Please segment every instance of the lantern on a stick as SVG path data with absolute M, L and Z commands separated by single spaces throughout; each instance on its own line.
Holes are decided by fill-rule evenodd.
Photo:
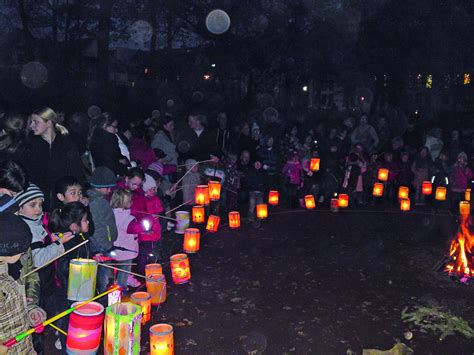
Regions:
M 220 222 L 220 216 L 210 215 L 207 222 L 206 229 L 208 231 L 214 233 L 218 231 L 219 224 Z
M 410 209 L 410 199 L 408 198 L 404 198 L 406 199 L 400 199 L 400 210 L 403 211 L 409 211 Z
M 173 328 L 171 325 L 162 323 L 164 324 L 156 324 L 150 327 L 150 355 L 174 355 L 174 343 Z
M 148 277 L 152 275 L 162 275 L 162 265 L 158 263 L 154 263 L 152 264 L 147 264 L 145 267 L 145 276 Z
M 196 228 L 187 228 L 185 231 L 184 235 L 183 248 L 184 252 L 189 253 L 195 253 L 199 251 L 200 245 L 200 230 Z
M 378 173 L 378 180 L 383 181 L 387 181 L 389 176 L 389 169 L 383 168 L 379 168 Z
M 228 213 L 229 223 L 229 228 L 234 229 L 239 228 L 240 226 L 240 213 L 236 211 L 232 211 Z
M 320 158 L 311 158 L 310 161 L 310 170 L 315 172 L 320 170 Z
M 195 203 L 198 205 L 209 205 L 210 201 L 209 193 L 209 189 L 208 185 L 197 185 L 195 188 Z
M 471 193 L 471 188 L 467 188 L 465 192 L 465 199 L 466 201 L 470 201 Z
M 338 197 L 338 206 L 341 208 L 347 208 L 349 204 L 349 196 L 346 194 L 339 194 Z
M 398 192 L 398 198 L 401 199 L 405 199 L 409 198 L 409 188 L 405 186 L 400 186 Z
M 374 183 L 373 190 L 373 196 L 377 197 L 381 197 L 383 194 L 384 189 L 384 185 L 381 183 Z
M 66 345 L 68 353 L 75 354 L 95 354 L 99 348 L 102 331 L 104 316 L 104 306 L 96 302 L 90 302 L 71 313 L 69 317 L 69 321 Z M 83 302 L 77 302 L 72 304 L 73 308 Z
M 448 188 L 439 186 L 436 188 L 435 195 L 435 199 L 439 201 L 443 201 L 447 199 L 446 198 L 447 189 Z
M 304 199 L 305 201 L 306 210 L 307 209 L 314 209 L 316 206 L 315 200 L 313 195 L 306 195 Z
M 140 355 L 140 346 L 141 324 L 142 313 L 141 306 L 128 302 L 126 303 L 118 303 L 111 306 L 107 307 L 106 312 L 104 333 L 104 354 L 108 355 L 119 354 L 127 354 Z
M 210 200 L 213 201 L 218 201 L 220 197 L 221 191 L 221 183 L 218 181 L 209 181 L 208 184 Z
M 147 323 L 150 319 L 151 315 L 151 296 L 149 292 L 133 292 L 130 297 L 130 301 L 135 304 L 140 306 L 142 311 L 142 325 Z
M 275 190 L 271 190 L 270 192 L 269 190 L 268 203 L 268 204 L 274 206 L 278 205 L 279 201 L 279 192 Z
M 152 275 L 146 279 L 146 285 L 147 291 L 151 296 L 151 305 L 156 306 L 161 304 L 165 302 L 167 297 L 166 282 L 165 275 Z
M 96 289 L 96 280 L 98 265 L 97 261 L 90 259 L 71 259 L 69 266 L 68 295 L 68 299 L 72 301 L 85 301 L 94 297 Z
M 191 276 L 189 260 L 187 254 L 176 254 L 170 257 L 170 265 L 173 282 L 176 284 L 181 284 L 186 283 L 190 280 Z
M 459 206 L 460 215 L 465 216 L 469 215 L 470 213 L 470 203 L 467 201 L 460 201 Z
M 432 193 L 432 183 L 429 181 L 424 181 L 422 184 L 422 194 L 425 195 L 431 195 Z
M 267 204 L 257 204 L 256 207 L 256 214 L 258 219 L 264 219 L 268 217 L 268 209 Z
M 192 207 L 192 219 L 193 223 L 197 224 L 201 224 L 204 223 L 205 219 L 205 217 L 204 206 L 198 205 Z

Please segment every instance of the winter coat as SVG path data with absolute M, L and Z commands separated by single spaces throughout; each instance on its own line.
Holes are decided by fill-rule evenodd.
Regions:
M 259 191 L 264 192 L 265 190 L 265 182 L 266 178 L 264 173 L 262 169 L 257 170 L 253 167 L 247 172 L 246 176 L 246 180 L 248 184 L 248 190 L 251 191 Z
M 431 159 L 434 161 L 439 155 L 443 148 L 444 144 L 442 140 L 436 137 L 428 135 L 426 138 L 425 145 L 429 150 L 430 151 Z
M 372 152 L 373 148 L 379 144 L 379 139 L 377 134 L 375 130 L 371 125 L 367 124 L 363 124 L 357 126 L 352 133 L 351 140 L 353 145 L 360 143 L 368 153 Z
M 469 183 L 474 176 L 473 172 L 470 168 L 466 166 L 462 166 L 455 164 L 452 171 L 450 175 L 450 179 L 449 179 L 451 190 L 455 192 L 464 192 L 468 186 Z
M 138 238 L 137 234 L 143 230 L 143 229 L 137 221 L 131 214 L 131 209 L 114 208 L 113 211 L 117 225 L 118 235 L 117 239 L 114 243 L 114 247 L 119 247 L 114 250 L 115 254 L 115 259 L 120 261 L 123 260 L 130 260 L 137 257 L 139 248 L 138 243 Z
M 105 196 L 95 189 L 86 190 L 89 198 L 89 207 L 95 230 L 93 234 L 89 237 L 90 241 L 90 247 L 93 254 L 101 253 L 105 253 L 113 248 L 113 244 L 116 240 L 118 236 L 115 218 L 113 211 L 105 197 Z
M 90 144 L 90 150 L 95 167 L 105 166 L 111 169 L 116 175 L 125 175 L 127 171 L 127 167 L 118 161 L 123 158 L 120 150 L 117 136 L 100 128 L 96 128 L 93 134 Z
M 168 164 L 177 165 L 178 154 L 176 151 L 176 145 L 172 141 L 168 135 L 162 130 L 159 130 L 155 135 L 151 143 L 151 148 L 154 149 L 156 148 L 162 150 L 167 156 L 163 159 L 163 163 Z
M 131 138 L 129 142 L 129 148 L 131 159 L 139 162 L 139 166 L 143 169 L 146 169 L 149 165 L 153 163 L 157 160 L 156 156 L 154 152 L 150 147 L 143 139 L 135 138 Z
M 274 148 L 270 146 L 270 148 L 265 146 L 257 150 L 257 159 L 263 164 L 263 168 L 264 172 L 268 175 L 274 175 L 276 172 L 278 159 L 277 154 Z
M 296 162 L 292 161 L 287 161 L 282 170 L 282 171 L 284 175 L 288 180 L 288 182 L 292 185 L 299 185 L 302 183 L 303 173 L 303 169 L 299 161 Z

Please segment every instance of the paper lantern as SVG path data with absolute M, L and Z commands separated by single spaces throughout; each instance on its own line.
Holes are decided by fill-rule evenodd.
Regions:
M 145 267 L 145 275 L 147 278 L 152 275 L 162 275 L 162 265 L 158 263 L 154 263 L 152 264 L 147 264 Z
M 147 291 L 151 297 L 151 305 L 156 306 L 161 304 L 165 302 L 167 297 L 166 282 L 165 275 L 152 275 L 146 279 L 146 285 Z
M 310 170 L 313 171 L 319 171 L 320 167 L 320 158 L 311 158 L 310 163 Z
M 429 181 L 424 181 L 422 184 L 422 194 L 425 195 L 431 195 L 432 193 L 432 183 Z
M 109 293 L 107 296 L 108 296 L 108 306 L 121 302 L 122 296 L 122 290 L 119 286 L 118 288 L 118 289 Z M 115 284 L 111 286 L 107 289 L 110 289 L 114 287 L 117 287 L 118 285 Z
M 270 191 L 269 190 L 268 203 L 273 206 L 274 206 L 278 205 L 279 201 L 279 192 L 274 190 Z
M 190 222 L 190 213 L 187 211 L 177 211 L 175 212 L 176 218 L 176 224 L 175 233 L 180 234 L 184 234 L 185 228 L 186 230 L 189 226 Z
M 187 254 L 176 254 L 170 257 L 170 264 L 172 277 L 174 284 L 180 284 L 187 283 L 191 277 L 189 260 Z
M 469 189 L 466 189 L 465 195 L 465 199 L 466 201 L 470 201 L 471 193 L 471 188 L 467 188 Z
M 210 215 L 207 222 L 206 229 L 208 231 L 214 233 L 218 231 L 218 227 L 220 222 L 220 216 Z
M 189 253 L 195 253 L 199 251 L 200 243 L 200 233 L 199 229 L 195 228 L 187 228 L 185 231 L 184 235 L 183 248 L 184 252 Z
M 439 201 L 443 201 L 446 200 L 446 195 L 447 191 L 446 187 L 437 186 L 435 193 L 435 199 Z
M 256 207 L 256 214 L 258 219 L 264 219 L 268 217 L 268 209 L 267 204 L 257 204 Z
M 410 199 L 408 198 L 404 199 L 400 199 L 400 210 L 405 211 L 409 211 L 410 209 Z
M 208 184 L 209 192 L 209 196 L 211 201 L 218 201 L 220 197 L 221 189 L 221 183 L 217 181 L 209 181 Z
M 374 183 L 373 190 L 373 196 L 377 197 L 381 197 L 383 194 L 384 189 L 384 185 L 381 183 Z
M 141 320 L 142 325 L 147 323 L 150 319 L 151 315 L 151 297 L 150 293 L 146 292 L 133 292 L 130 297 L 130 301 L 135 304 L 140 306 L 142 311 L 142 322 Z
M 338 206 L 341 208 L 347 208 L 349 203 L 349 196 L 346 194 L 339 194 L 338 199 Z
M 461 215 L 465 216 L 470 214 L 470 203 L 467 201 L 460 201 L 459 206 L 459 210 Z
M 97 261 L 90 259 L 71 259 L 69 267 L 68 294 L 68 299 L 72 301 L 85 301 L 94 297 L 96 289 L 96 280 L 98 264 Z
M 313 195 L 306 195 L 304 199 L 305 201 L 305 205 L 307 209 L 314 209 L 316 206 L 315 200 Z
M 204 206 L 193 206 L 192 211 L 192 219 L 193 223 L 200 224 L 204 223 L 205 219 L 205 217 Z
M 164 324 L 156 324 L 150 327 L 150 355 L 174 355 L 174 345 L 173 328 L 171 325 L 162 323 Z
M 401 199 L 405 199 L 409 198 L 409 188 L 405 186 L 400 186 L 398 192 L 398 198 Z
M 197 185 L 195 188 L 195 203 L 198 205 L 209 205 L 210 201 L 209 193 L 209 189 L 208 185 Z
M 104 316 L 104 306 L 96 302 L 91 302 L 70 313 L 66 345 L 68 354 L 95 354 L 99 347 L 101 338 Z M 73 307 L 81 303 L 80 301 L 72 304 Z
M 127 303 L 120 303 L 107 307 L 106 311 L 104 331 L 104 354 L 109 355 L 121 354 L 138 355 L 140 354 L 140 347 L 141 325 L 142 312 L 141 307 L 128 301 Z
M 387 181 L 389 176 L 389 169 L 383 168 L 379 168 L 378 173 L 378 180 L 383 181 Z
M 338 212 L 339 210 L 339 200 L 336 198 L 332 198 L 330 202 L 330 211 L 333 212 Z
M 228 216 L 229 220 L 229 226 L 231 229 L 235 229 L 240 227 L 240 213 L 236 211 L 231 211 L 233 212 L 229 212 Z

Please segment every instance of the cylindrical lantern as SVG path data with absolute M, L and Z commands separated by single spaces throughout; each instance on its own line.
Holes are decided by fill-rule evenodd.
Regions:
M 153 275 L 146 278 L 146 285 L 147 291 L 151 296 L 151 302 L 152 306 L 156 306 L 161 304 L 165 302 L 167 297 L 166 282 L 165 275 Z
M 193 223 L 200 224 L 204 223 L 205 219 L 205 217 L 204 206 L 193 206 L 192 211 L 192 219 Z
M 339 194 L 338 199 L 338 206 L 341 208 L 347 208 L 349 203 L 349 196 L 346 194 Z
M 461 215 L 469 215 L 470 213 L 470 203 L 467 201 L 460 201 L 459 206 L 459 210 Z
M 69 317 L 69 321 L 67 339 L 66 345 L 68 354 L 96 354 L 100 344 L 104 317 L 104 308 L 100 303 L 94 302 L 90 302 L 71 313 Z M 72 304 L 72 306 L 76 306 L 82 302 L 77 302 Z
M 447 199 L 446 198 L 447 188 L 445 187 L 438 186 L 436 189 L 435 195 L 435 199 L 439 201 L 443 201 Z
M 339 210 L 339 200 L 336 198 L 332 198 L 330 202 L 330 211 L 333 212 L 338 212 Z
M 150 355 L 174 355 L 174 345 L 173 328 L 171 325 L 162 323 L 164 324 L 156 324 L 150 327 Z
M 314 209 L 316 206 L 315 200 L 313 195 L 306 195 L 304 199 L 305 201 L 305 205 L 307 209 Z
M 431 195 L 432 193 L 432 183 L 429 181 L 424 181 L 422 184 L 422 194 L 425 195 Z
M 268 217 L 268 209 L 267 204 L 257 204 L 256 207 L 256 214 L 258 219 L 264 219 Z
M 378 180 L 383 181 L 387 181 L 389 176 L 389 169 L 383 168 L 379 168 L 378 173 Z
M 72 301 L 85 301 L 94 297 L 96 289 L 96 280 L 98 264 L 97 261 L 90 259 L 71 259 L 69 267 L 68 294 L 68 299 Z
M 310 163 L 310 170 L 313 171 L 319 171 L 320 167 L 320 158 L 311 158 Z
M 279 201 L 279 192 L 275 190 L 271 190 L 273 191 L 269 191 L 268 202 L 270 205 L 274 206 L 278 205 Z
M 209 189 L 208 185 L 197 185 L 195 188 L 195 203 L 198 205 L 209 205 L 210 201 L 209 193 Z
M 152 264 L 147 264 L 145 267 L 145 275 L 147 278 L 152 275 L 162 275 L 162 265 L 158 263 L 154 263 Z
M 398 198 L 401 199 L 405 199 L 409 198 L 409 188 L 405 186 L 400 186 L 398 192 Z
M 465 199 L 466 201 L 470 201 L 471 193 L 471 188 L 467 188 L 465 192 Z
M 140 306 L 142 310 L 142 324 L 146 324 L 150 319 L 151 315 L 151 297 L 150 293 L 146 292 L 135 292 L 131 294 L 130 299 L 131 302 Z
M 184 235 L 183 248 L 184 252 L 189 253 L 195 253 L 199 251 L 200 243 L 200 230 L 196 228 L 187 228 L 185 231 Z
M 410 199 L 408 198 L 404 199 L 400 199 L 400 210 L 405 211 L 409 211 L 410 209 Z
M 229 226 L 231 229 L 235 229 L 240 227 L 240 213 L 236 211 L 231 211 L 233 212 L 229 212 L 228 216 L 229 220 Z
M 173 282 L 177 284 L 187 283 L 191 277 L 189 260 L 187 254 L 176 254 L 170 257 L 170 264 Z
M 383 194 L 384 189 L 384 185 L 381 183 L 374 183 L 373 190 L 373 196 L 377 197 L 381 197 Z
M 206 229 L 207 231 L 212 232 L 214 233 L 218 231 L 218 227 L 220 222 L 220 216 L 210 215 L 207 222 Z
M 176 213 L 175 211 L 176 219 L 176 224 L 175 233 L 180 234 L 184 234 L 185 229 L 189 228 L 190 220 L 189 211 L 177 211 Z
M 127 303 L 118 303 L 108 307 L 107 306 L 106 313 L 104 333 L 104 354 L 109 355 L 121 354 L 136 355 L 140 355 L 140 347 L 141 325 L 142 312 L 141 307 L 128 301 Z
M 221 189 L 221 183 L 218 181 L 209 181 L 208 184 L 209 192 L 209 196 L 211 201 L 218 201 L 220 197 Z

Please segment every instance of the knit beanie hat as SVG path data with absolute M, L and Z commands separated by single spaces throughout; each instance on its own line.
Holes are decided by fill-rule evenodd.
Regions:
M 28 226 L 19 216 L 7 212 L 3 213 L 0 213 L 0 224 L 3 228 L 0 228 L 0 256 L 13 256 L 27 251 L 32 241 L 32 235 Z
M 151 176 L 146 173 L 145 174 L 145 180 L 142 187 L 145 192 L 146 192 L 150 189 L 155 187 L 156 189 L 157 185 L 156 180 Z
M 155 163 L 150 164 L 147 169 L 155 171 L 161 176 L 163 175 L 163 173 L 164 167 L 162 163 L 158 162 L 153 162 Z
M 37 198 L 40 198 L 44 200 L 44 195 L 43 193 L 37 185 L 30 183 L 25 191 L 16 195 L 15 200 L 19 203 L 17 204 L 21 207 L 25 204 Z
M 92 174 L 89 180 L 90 185 L 94 188 L 110 188 L 116 186 L 117 179 L 115 175 L 112 170 L 104 166 L 102 166 L 95 169 Z
M 0 212 L 4 212 L 15 213 L 19 211 L 19 206 L 16 200 L 5 193 L 4 195 L 0 196 Z

